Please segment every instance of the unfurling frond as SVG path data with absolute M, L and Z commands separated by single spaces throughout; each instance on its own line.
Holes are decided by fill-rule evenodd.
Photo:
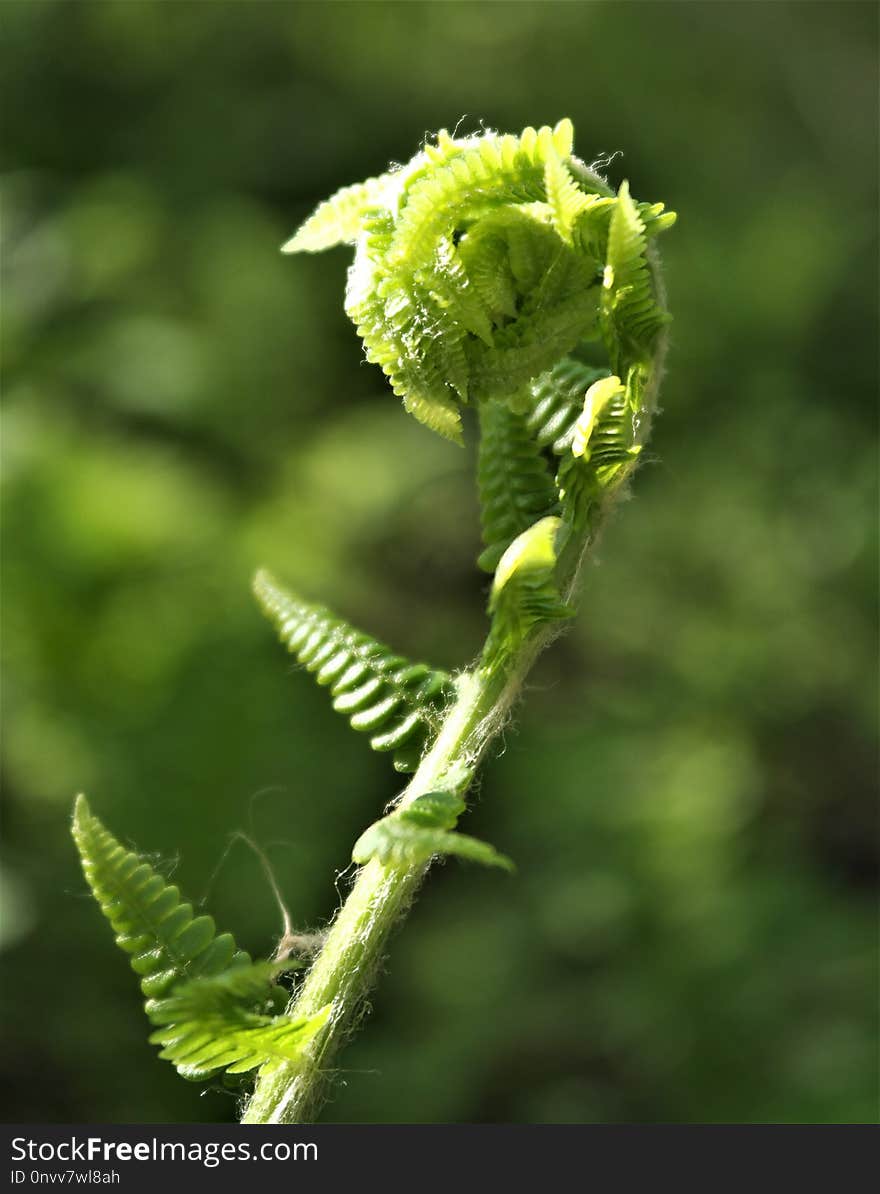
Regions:
M 278 632 L 280 639 L 321 685 L 329 687 L 335 710 L 346 715 L 354 729 L 370 734 L 370 744 L 376 751 L 394 751 L 394 767 L 405 772 L 415 768 L 431 728 L 452 693 L 452 681 L 448 674 L 392 653 L 388 647 L 346 623 L 321 606 L 308 603 L 282 588 L 268 573 L 259 572 L 253 586 L 259 604 Z
M 485 865 L 513 869 L 511 861 L 487 843 L 455 831 L 455 824 L 466 806 L 460 798 L 448 792 L 430 792 L 417 797 L 412 803 L 389 814 L 371 825 L 356 842 L 352 854 L 353 861 L 364 864 L 374 858 L 385 866 L 404 869 L 427 862 L 436 855 L 453 855 Z
M 357 187 L 347 188 L 319 208 L 285 248 L 313 250 L 344 241 L 356 243 L 355 259 L 349 273 L 345 307 L 364 343 L 367 359 L 381 367 L 410 414 L 449 439 L 461 441 L 460 407 L 469 401 L 509 400 L 583 341 L 604 338 L 615 370 L 633 362 L 621 357 L 620 338 L 646 349 L 663 321 L 647 271 L 643 274 L 645 241 L 675 219 L 661 204 L 634 204 L 624 186 L 616 197 L 603 181 L 572 154 L 572 122 L 563 119 L 556 127 L 528 128 L 518 137 L 490 132 L 458 139 L 443 132 L 402 168 Z
M 228 933 L 217 935 L 212 917 L 194 915 L 190 904 L 182 902 L 179 891 L 138 855 L 125 849 L 89 810 L 85 797 L 77 798 L 72 830 L 89 886 L 116 934 L 117 943 L 130 957 L 132 968 L 140 978 L 148 1017 L 158 1027 L 149 1040 L 163 1047 L 160 1057 L 173 1063 L 184 1077 L 201 1080 L 222 1069 L 234 1075 L 259 1067 L 296 1060 L 302 1047 L 323 1024 L 322 1016 L 296 1020 L 275 1014 L 285 1003 L 285 993 L 274 981 L 283 966 L 270 962 L 253 962 Z

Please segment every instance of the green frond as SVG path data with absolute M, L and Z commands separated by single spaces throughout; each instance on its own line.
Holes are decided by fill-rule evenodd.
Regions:
M 571 450 L 573 456 L 582 460 L 586 463 L 593 459 L 597 440 L 601 433 L 602 417 L 613 402 L 625 397 L 625 388 L 618 377 L 612 375 L 602 379 L 592 385 L 585 395 L 583 410 L 576 421 L 573 431 Z M 615 418 L 610 425 L 616 435 L 619 430 L 620 418 Z
M 492 345 L 492 322 L 477 290 L 470 279 L 458 252 L 449 238 L 441 238 L 437 246 L 432 271 L 421 271 L 416 275 L 418 282 L 426 288 L 443 310 L 453 313 L 456 320 L 466 332 L 477 337 L 485 344 Z
M 363 340 L 367 359 L 381 368 L 407 411 L 437 433 L 462 443 L 460 406 L 495 399 L 508 400 L 587 340 L 604 340 L 611 370 L 623 376 L 631 364 L 650 361 L 657 333 L 667 318 L 657 301 L 645 252 L 647 240 L 675 220 L 660 204 L 634 203 L 625 183 L 616 195 L 573 154 L 573 127 L 568 119 L 551 128 L 526 128 L 520 136 L 488 132 L 458 139 L 443 131 L 404 167 L 336 195 L 306 223 L 288 247 L 314 249 L 343 240 L 355 241 L 355 259 L 348 276 L 345 309 Z
M 319 205 L 314 212 L 282 247 L 283 253 L 318 252 L 342 244 L 354 244 L 361 231 L 363 214 L 381 202 L 393 178 L 392 174 L 386 174 L 341 189 Z
M 517 314 L 517 289 L 509 258 L 508 246 L 502 234 L 485 227 L 477 224 L 472 231 L 463 236 L 459 246 L 459 253 L 469 278 L 494 326 L 503 326 L 505 321 L 515 319 Z
M 485 865 L 513 870 L 513 863 L 487 843 L 455 831 L 454 827 L 465 805 L 458 797 L 446 792 L 431 792 L 418 797 L 409 805 L 393 812 L 371 825 L 356 842 L 352 854 L 353 861 L 362 864 L 374 859 L 387 866 L 404 869 L 427 862 L 436 855 L 453 855 Z
M 247 1009 L 254 1015 L 271 1016 L 287 1003 L 287 993 L 275 980 L 293 965 L 287 961 L 259 960 L 228 968 L 216 974 L 192 980 L 185 979 L 177 983 L 166 997 L 146 1001 L 145 1010 L 155 1025 L 162 1027 L 182 1021 L 204 1019 L 231 1014 Z
M 283 1014 L 267 1014 L 285 1002 L 285 991 L 273 984 L 280 965 L 266 961 L 178 985 L 168 997 L 147 1008 L 151 1021 L 159 1027 L 150 1036 L 150 1043 L 161 1046 L 160 1057 L 173 1063 L 183 1077 L 200 1081 L 222 1068 L 230 1075 L 239 1075 L 259 1067 L 270 1070 L 278 1064 L 296 1062 L 305 1046 L 326 1021 L 329 1007 L 310 1017 L 291 1018 Z
M 505 550 L 516 537 L 544 516 L 558 512 L 558 494 L 549 468 L 534 437 L 529 431 L 525 418 L 503 402 L 489 401 L 480 406 L 480 439 L 478 469 L 482 532 L 485 549 L 478 559 L 479 567 L 493 573 Z
M 657 302 L 646 255 L 647 240 L 644 225 L 636 205 L 630 197 L 628 183 L 622 182 L 611 218 L 608 235 L 607 254 L 602 291 L 602 333 L 614 371 L 622 373 L 632 364 L 638 362 L 646 364 L 650 361 L 656 336 L 669 319 Z
M 577 221 L 584 211 L 596 202 L 595 196 L 585 194 L 578 186 L 574 178 L 562 160 L 557 155 L 550 155 L 545 165 L 545 182 L 546 200 L 551 210 L 554 228 L 565 243 L 574 244 L 574 228 Z
M 611 492 L 622 487 L 632 474 L 641 453 L 647 415 L 644 405 L 646 371 L 638 364 L 629 369 L 625 385 L 617 376 L 606 377 L 595 382 L 586 393 L 582 409 L 575 422 L 570 439 L 570 451 L 561 463 L 557 479 L 560 488 L 565 517 L 573 523 L 585 525 Z
M 641 202 L 637 204 L 638 215 L 644 225 L 645 235 L 648 240 L 673 226 L 677 219 L 677 213 L 670 211 L 666 211 L 664 202 L 652 204 Z
M 461 445 L 463 441 L 460 411 L 451 396 L 436 394 L 421 394 L 414 388 L 409 389 L 404 385 L 393 384 L 394 392 L 403 397 L 404 408 L 426 427 L 452 442 Z
M 540 624 L 570 618 L 573 611 L 562 601 L 555 575 L 559 542 L 568 531 L 558 516 L 544 517 L 517 537 L 507 548 L 498 564 L 490 593 L 489 610 L 492 620 L 484 658 L 490 664 L 500 656 L 518 647 L 532 629 Z
M 345 715 L 354 729 L 370 734 L 370 745 L 377 751 L 393 751 L 396 770 L 413 770 L 439 715 L 452 693 L 452 681 L 448 674 L 423 664 L 413 664 L 370 636 L 358 631 L 320 606 L 308 603 L 282 588 L 268 573 L 260 572 L 255 579 L 254 591 L 261 608 L 275 626 L 282 642 L 308 671 L 314 673 L 319 684 L 329 687 L 335 710 Z
M 527 430 L 541 448 L 550 448 L 556 456 L 569 452 L 575 423 L 583 409 L 585 394 L 592 384 L 608 374 L 607 369 L 585 364 L 573 358 L 563 358 L 553 369 L 541 374 L 530 383 L 531 404 L 526 420 Z
M 191 905 L 181 901 L 179 891 L 136 854 L 125 849 L 90 811 L 84 796 L 77 797 L 72 830 L 87 881 L 104 914 L 115 931 L 117 944 L 129 955 L 132 968 L 140 978 L 142 991 L 150 1000 L 161 997 L 181 979 L 215 975 L 234 967 L 251 964 L 249 955 L 237 949 L 233 937 L 227 933 L 217 935 L 212 917 L 194 915 Z
M 596 304 L 592 292 L 586 291 L 569 303 L 541 309 L 512 325 L 496 338 L 496 347 L 476 355 L 469 344 L 470 374 L 470 394 L 476 400 L 502 398 L 508 394 L 517 394 L 530 380 L 544 372 L 591 333 L 596 320 Z
M 458 153 L 406 187 L 390 253 L 391 265 L 415 268 L 429 264 L 438 238 L 464 218 L 473 206 L 489 203 L 526 203 L 545 199 L 544 168 L 549 154 L 556 154 L 552 130 L 545 126 L 539 131 L 528 127 L 519 138 L 489 133 L 461 141 Z
M 324 1014 L 297 1021 L 276 1013 L 286 1000 L 285 992 L 274 983 L 278 973 L 292 965 L 265 961 L 254 963 L 228 933 L 217 935 L 211 917 L 193 915 L 192 905 L 182 902 L 178 891 L 137 854 L 124 848 L 90 811 L 84 796 L 76 800 L 72 832 L 89 886 L 140 980 L 148 1017 L 157 1028 L 149 1042 L 162 1046 L 160 1057 L 173 1063 L 183 1077 L 199 1081 L 222 1069 L 235 1076 L 260 1066 L 292 1061 L 323 1022 Z
M 574 220 L 572 235 L 573 240 L 583 253 L 598 262 L 604 262 L 607 254 L 608 231 L 613 211 L 617 200 L 611 196 L 591 195 L 589 203 L 583 207 Z

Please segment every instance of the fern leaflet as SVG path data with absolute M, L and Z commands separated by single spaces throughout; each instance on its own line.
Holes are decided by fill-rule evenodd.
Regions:
M 232 967 L 251 964 L 249 954 L 238 950 L 230 933 L 216 934 L 214 922 L 210 916 L 195 916 L 190 904 L 181 902 L 179 891 L 136 854 L 125 849 L 90 812 L 86 799 L 80 795 L 75 806 L 73 833 L 87 880 L 98 903 L 117 935 L 117 945 L 131 956 L 131 967 L 140 977 L 144 995 L 152 999 L 161 998 L 180 979 L 215 975 Z
M 540 520 L 516 538 L 505 551 L 496 570 L 489 601 L 492 624 L 483 657 L 489 662 L 519 646 L 533 628 L 540 624 L 572 617 L 573 610 L 562 601 L 555 575 L 559 543 L 568 530 L 559 517 L 549 516 Z
M 321 1026 L 324 1015 L 298 1020 L 265 1012 L 284 1003 L 284 992 L 273 984 L 279 970 L 292 967 L 268 962 L 253 962 L 228 933 L 217 935 L 212 917 L 194 915 L 190 904 L 181 902 L 179 891 L 139 856 L 125 849 L 90 811 L 85 797 L 77 797 L 72 831 L 88 884 L 141 982 L 147 1015 L 158 1028 L 149 1040 L 164 1047 L 159 1056 L 172 1062 L 184 1077 L 200 1080 L 223 1068 L 233 1075 L 280 1061 L 295 1061 L 302 1047 Z
M 599 379 L 587 390 L 581 411 L 574 423 L 570 438 L 570 454 L 561 462 L 557 477 L 565 515 L 575 525 L 587 525 L 606 496 L 623 485 L 637 464 L 642 447 L 644 411 L 644 373 L 640 365 L 630 367 L 625 386 L 616 375 Z
M 335 710 L 346 715 L 354 729 L 370 734 L 370 746 L 377 751 L 394 751 L 394 767 L 400 771 L 414 771 L 436 719 L 452 693 L 452 681 L 448 674 L 424 664 L 414 664 L 319 606 L 305 602 L 281 587 L 265 572 L 258 573 L 253 587 L 261 608 L 275 626 L 281 640 L 321 685 L 329 686 Z
M 584 364 L 572 358 L 563 358 L 553 369 L 535 378 L 529 385 L 531 401 L 526 420 L 527 429 L 541 448 L 550 448 L 555 455 L 564 455 L 569 450 L 576 420 L 582 412 L 586 392 L 592 384 L 608 374 L 608 369 Z
M 601 309 L 602 333 L 613 369 L 622 376 L 632 363 L 649 364 L 656 335 L 668 321 L 668 316 L 657 304 L 646 254 L 647 237 L 644 222 L 636 205 L 630 196 L 628 185 L 625 181 L 620 188 L 609 226 L 606 263 L 603 281 Z
M 202 1079 L 221 1068 L 231 1075 L 243 1074 L 258 1067 L 268 1070 L 281 1063 L 296 1062 L 304 1046 L 326 1022 L 329 1008 L 311 1017 L 291 1018 L 283 1014 L 274 1014 L 286 1001 L 286 992 L 273 983 L 280 969 L 289 968 L 289 964 L 264 961 L 231 969 L 214 976 L 184 982 L 175 986 L 167 998 L 147 1005 L 148 1015 L 157 1028 L 149 1038 L 151 1043 L 162 1046 L 160 1057 L 173 1063 L 184 1077 L 195 1080 Z
M 541 518 L 557 512 L 558 494 L 548 466 L 535 439 L 530 434 L 525 418 L 500 401 L 489 401 L 480 406 L 480 439 L 478 472 L 483 540 L 486 546 L 478 561 L 480 568 L 493 573 L 505 550 L 516 537 Z
M 387 174 L 341 189 L 322 203 L 282 248 L 284 253 L 317 252 L 342 244 L 353 244 L 360 233 L 364 214 L 381 200 L 392 176 Z
M 431 792 L 419 796 L 410 804 L 389 814 L 371 825 L 356 842 L 352 854 L 353 861 L 363 864 L 374 858 L 384 865 L 396 868 L 406 868 L 428 862 L 435 855 L 453 855 L 485 865 L 513 870 L 513 863 L 487 843 L 453 830 L 465 806 L 460 798 L 448 792 Z

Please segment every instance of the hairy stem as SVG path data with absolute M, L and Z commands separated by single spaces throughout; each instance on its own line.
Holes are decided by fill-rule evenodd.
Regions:
M 287 1009 L 291 1016 L 309 1016 L 331 1004 L 330 1017 L 297 1063 L 260 1076 L 242 1118 L 242 1123 L 312 1123 L 322 1104 L 331 1075 L 333 1058 L 353 1026 L 374 979 L 390 930 L 406 910 L 431 863 L 403 870 L 384 865 L 373 859 L 362 868 L 309 973 Z M 487 664 L 484 656 L 475 668 L 459 677 L 456 697 L 449 707 L 434 742 L 398 802 L 401 807 L 427 792 L 445 787 L 463 796 L 485 751 L 502 726 L 536 658 L 558 632 L 558 625 L 543 626 L 532 632 L 513 653 Z M 617 496 L 613 491 L 593 509 L 582 535 L 572 535 L 559 553 L 556 572 L 561 596 L 569 603 L 577 588 L 584 558 L 595 545 Z M 645 411 L 650 416 L 665 353 L 666 337 L 660 336 L 655 349 L 652 381 Z M 649 263 L 657 289 L 663 294 L 655 257 L 649 252 Z
M 332 1059 L 354 1021 L 373 980 L 389 931 L 409 904 L 427 869 L 425 863 L 405 870 L 391 868 L 373 860 L 364 866 L 331 928 L 322 949 L 288 1011 L 292 1016 L 310 1015 L 329 1004 L 333 1007 L 328 1022 L 308 1048 L 302 1061 L 261 1077 L 243 1116 L 243 1123 L 309 1123 L 320 1106 Z M 459 677 L 457 696 L 449 708 L 436 739 L 400 799 L 401 807 L 425 792 L 454 785 L 460 793 L 467 787 L 483 752 L 497 732 L 518 695 L 525 676 L 543 644 L 537 636 L 501 667 L 478 668 Z

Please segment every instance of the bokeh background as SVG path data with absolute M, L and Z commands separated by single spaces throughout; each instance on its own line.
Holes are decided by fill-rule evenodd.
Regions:
M 870 1122 L 877 1120 L 876 1059 L 876 97 L 877 9 L 871 4 L 295 3 L 7 0 L 1 6 L 4 185 L 4 1066 L 5 1120 L 217 1120 L 235 1116 L 230 1095 L 185 1084 L 148 1046 L 136 983 L 85 889 L 67 832 L 72 796 L 81 789 L 118 835 L 151 854 L 255 954 L 272 949 L 281 921 L 256 857 L 229 836 L 244 829 L 265 847 L 298 926 L 318 927 L 332 912 L 352 841 L 395 791 L 399 778 L 331 711 L 325 694 L 292 668 L 249 598 L 249 577 L 261 563 L 403 650 L 455 668 L 476 653 L 484 626 L 472 453 L 441 442 L 402 414 L 340 309 L 347 252 L 287 260 L 277 248 L 326 193 L 412 155 L 428 129 L 486 124 L 509 131 L 571 115 L 582 157 L 615 154 L 608 176 L 681 212 L 663 247 L 676 324 L 653 451 L 591 570 L 577 628 L 544 659 L 501 755 L 488 768 L 468 827 L 517 859 L 514 879 L 454 863 L 436 869 L 391 952 L 367 1029 L 347 1051 L 326 1119 L 339 1121 Z

